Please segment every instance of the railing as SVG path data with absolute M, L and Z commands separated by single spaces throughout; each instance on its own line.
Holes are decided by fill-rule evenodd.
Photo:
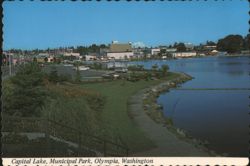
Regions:
M 79 156 L 81 155 L 81 151 L 94 153 L 98 156 L 128 156 L 129 151 L 127 147 L 121 144 L 112 142 L 112 141 L 96 136 L 88 134 L 89 133 L 84 133 L 77 129 L 63 124 L 52 120 L 43 119 L 39 118 L 25 118 L 4 116 L 2 119 L 2 132 L 15 132 L 17 133 L 26 132 L 30 133 L 35 132 L 44 133 L 45 137 L 48 142 L 48 147 L 49 149 L 50 139 L 52 138 L 75 147 L 79 150 Z

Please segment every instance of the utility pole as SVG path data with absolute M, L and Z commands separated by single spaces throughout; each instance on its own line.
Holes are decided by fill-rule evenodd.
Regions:
M 11 62 L 11 55 L 9 53 L 9 75 L 11 76 L 12 75 L 12 71 L 10 70 L 12 69 Z

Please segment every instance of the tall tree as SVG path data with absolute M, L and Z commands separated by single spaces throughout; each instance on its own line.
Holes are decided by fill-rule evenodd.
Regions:
M 234 53 L 239 52 L 243 49 L 244 41 L 242 36 L 240 35 L 229 35 L 224 38 L 219 40 L 217 44 L 217 49 L 220 51 L 225 51 L 229 53 Z
M 175 43 L 174 46 L 174 48 L 176 48 L 178 52 L 182 52 L 186 51 L 186 47 L 184 43 Z
M 4 103 L 4 111 L 9 114 L 11 115 L 28 116 L 39 116 L 40 114 L 41 108 L 44 106 L 46 98 L 46 92 L 43 79 L 44 79 L 44 75 L 37 63 L 30 63 L 20 66 L 20 67 L 15 76 L 11 77 L 10 81 L 11 89 L 9 89 L 9 93 L 4 96 L 4 100 L 5 99 L 11 98 L 11 100 L 5 100 Z
M 208 41 L 207 40 L 206 45 L 211 46 L 216 46 L 216 43 L 212 41 Z
M 244 39 L 244 49 L 246 50 L 250 50 L 250 34 L 248 34 Z

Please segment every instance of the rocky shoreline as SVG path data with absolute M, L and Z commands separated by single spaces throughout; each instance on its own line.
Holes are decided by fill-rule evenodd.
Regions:
M 180 139 L 194 145 L 196 147 L 208 153 L 209 155 L 214 156 L 227 156 L 227 154 L 218 154 L 214 151 L 210 150 L 206 147 L 209 143 L 208 141 L 203 141 L 196 139 L 191 136 L 185 131 L 181 129 L 174 126 L 173 124 L 173 120 L 169 117 L 165 117 L 163 113 L 163 108 L 161 105 L 157 104 L 157 99 L 160 95 L 160 94 L 164 92 L 168 92 L 170 88 L 177 88 L 181 84 L 193 79 L 191 76 L 184 73 L 177 73 L 181 76 L 177 78 L 170 81 L 167 81 L 157 85 L 145 90 L 143 94 L 142 101 L 143 99 L 143 109 L 145 112 L 152 120 L 161 125 L 174 134 Z

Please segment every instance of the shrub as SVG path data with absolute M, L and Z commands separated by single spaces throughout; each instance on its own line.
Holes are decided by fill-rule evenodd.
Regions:
M 53 83 L 57 83 L 59 80 L 58 72 L 57 71 L 56 67 L 53 66 L 50 72 L 48 77 L 49 81 Z
M 165 64 L 161 66 L 161 71 L 163 76 L 166 76 L 169 69 L 168 65 Z
M 29 63 L 21 66 L 17 72 L 16 75 L 10 78 L 10 81 L 6 88 L 6 92 L 3 92 L 4 106 L 4 110 L 7 114 L 11 115 L 28 116 L 39 116 L 40 114 L 41 109 L 44 105 L 46 100 L 46 95 L 47 95 L 44 82 L 44 74 L 41 70 L 37 63 L 32 62 L 34 63 Z M 10 99 L 12 100 L 7 100 Z
M 128 70 L 131 71 L 144 71 L 144 66 L 142 65 L 130 65 L 132 66 L 128 66 Z
M 27 143 L 28 141 L 28 137 L 26 136 L 20 135 L 16 133 L 10 133 L 8 134 L 3 136 L 2 139 L 2 143 L 10 144 L 14 144 Z
M 72 78 L 70 74 L 63 74 L 59 75 L 58 81 L 61 82 L 68 82 L 72 81 Z

